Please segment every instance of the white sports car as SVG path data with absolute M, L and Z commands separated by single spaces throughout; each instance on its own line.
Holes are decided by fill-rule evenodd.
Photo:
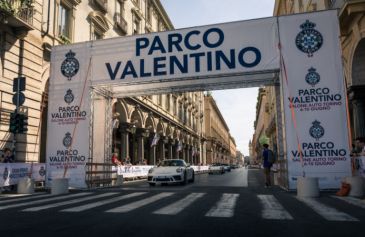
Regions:
M 189 164 L 185 163 L 185 161 L 180 159 L 168 159 L 162 161 L 158 166 L 150 169 L 148 173 L 148 179 L 147 181 L 151 187 L 158 183 L 162 184 L 175 183 L 185 184 L 190 181 L 190 182 L 194 182 L 195 177 L 193 168 L 191 168 Z

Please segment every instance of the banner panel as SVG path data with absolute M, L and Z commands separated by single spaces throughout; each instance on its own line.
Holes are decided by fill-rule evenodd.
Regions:
M 337 11 L 322 12 L 279 17 L 279 27 L 282 55 L 281 73 L 284 96 L 284 103 L 286 138 L 286 149 L 288 162 L 289 182 L 289 189 L 296 189 L 296 181 L 298 176 L 318 177 L 321 190 L 339 188 L 340 182 L 343 177 L 351 175 L 346 109 L 346 99 L 344 91 L 343 75 L 340 51 Z
M 197 78 L 218 77 L 225 75 L 241 73 L 250 73 L 275 70 L 279 69 L 279 61 L 277 45 L 277 26 L 275 17 L 255 20 L 235 22 L 190 28 L 113 39 L 94 42 L 92 50 L 93 62 L 92 81 L 98 83 L 142 83 L 154 81 L 175 80 L 181 80 L 189 78 L 199 79 Z M 185 81 L 187 86 L 190 81 Z
M 86 187 L 85 178 L 85 166 L 89 158 L 89 136 L 90 114 L 89 83 L 90 70 L 89 65 L 89 53 L 84 43 L 72 47 L 72 50 L 60 51 L 56 48 L 52 51 L 52 64 L 51 77 L 49 91 L 48 115 L 47 154 L 47 186 L 49 186 L 53 178 L 69 178 L 69 183 L 71 187 Z
M 0 162 L 0 187 L 18 184 L 19 180 L 26 177 L 30 177 L 36 181 L 45 181 L 46 170 L 45 167 L 46 167 L 44 163 L 5 163 L 1 164 Z

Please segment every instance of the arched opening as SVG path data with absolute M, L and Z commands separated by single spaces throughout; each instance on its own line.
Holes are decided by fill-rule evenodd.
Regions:
M 365 39 L 362 39 L 357 46 L 354 53 L 352 64 L 352 84 L 348 91 L 349 95 L 351 115 L 352 127 L 353 132 L 352 133 L 354 137 L 365 137 L 365 70 L 364 66 L 365 62 Z

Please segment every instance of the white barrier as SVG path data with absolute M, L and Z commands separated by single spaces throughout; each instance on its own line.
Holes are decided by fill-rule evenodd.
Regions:
M 140 166 L 116 166 L 112 167 L 112 171 L 113 171 L 117 170 L 117 174 L 123 176 L 123 178 L 130 178 L 141 177 L 145 177 L 148 175 L 148 171 L 155 166 L 142 165 Z M 209 168 L 209 166 L 191 166 L 191 168 L 193 168 L 195 173 L 200 173 L 207 172 Z
M 35 181 L 45 181 L 45 176 L 46 172 L 44 163 L 3 163 L 1 164 L 0 165 L 0 187 L 2 187 L 17 184 L 22 179 L 26 177 L 29 177 Z
M 319 195 L 319 187 L 318 178 L 314 177 L 298 177 L 297 186 L 297 196 L 300 197 L 318 197 Z

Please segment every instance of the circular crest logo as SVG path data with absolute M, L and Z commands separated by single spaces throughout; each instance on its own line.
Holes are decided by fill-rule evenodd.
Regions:
M 308 72 L 305 77 L 306 82 L 312 86 L 313 88 L 320 80 L 320 75 L 317 73 L 315 68 L 311 67 L 309 70 L 308 68 Z
M 70 133 L 68 131 L 65 135 L 65 137 L 63 139 L 63 145 L 67 148 L 69 148 L 71 146 L 72 142 L 72 138 Z
M 317 25 L 307 20 L 299 27 L 303 30 L 296 36 L 296 40 L 295 40 L 297 48 L 301 51 L 305 53 L 307 53 L 308 57 L 312 57 L 314 52 L 318 51 L 321 47 L 323 44 L 323 38 L 321 33 L 313 28 Z
M 9 173 L 8 168 L 6 168 L 4 169 L 3 178 L 4 180 L 8 179 Z
M 72 103 L 74 99 L 74 96 L 71 89 L 68 89 L 64 97 L 64 101 L 68 104 Z
M 79 62 L 75 57 L 76 54 L 70 50 L 65 56 L 66 56 L 66 59 L 62 62 L 61 67 L 61 71 L 64 76 L 68 78 L 68 80 L 71 80 L 72 77 L 77 74 L 77 73 L 79 69 Z
M 43 177 L 44 175 L 45 177 L 46 172 L 45 167 L 44 169 L 44 165 L 43 167 L 42 165 L 39 171 L 39 175 Z
M 315 120 L 316 121 L 312 122 L 312 125 L 309 130 L 310 136 L 311 136 L 317 140 L 318 142 L 319 138 L 323 137 L 323 136 L 325 132 L 323 127 L 321 126 L 319 121 Z

